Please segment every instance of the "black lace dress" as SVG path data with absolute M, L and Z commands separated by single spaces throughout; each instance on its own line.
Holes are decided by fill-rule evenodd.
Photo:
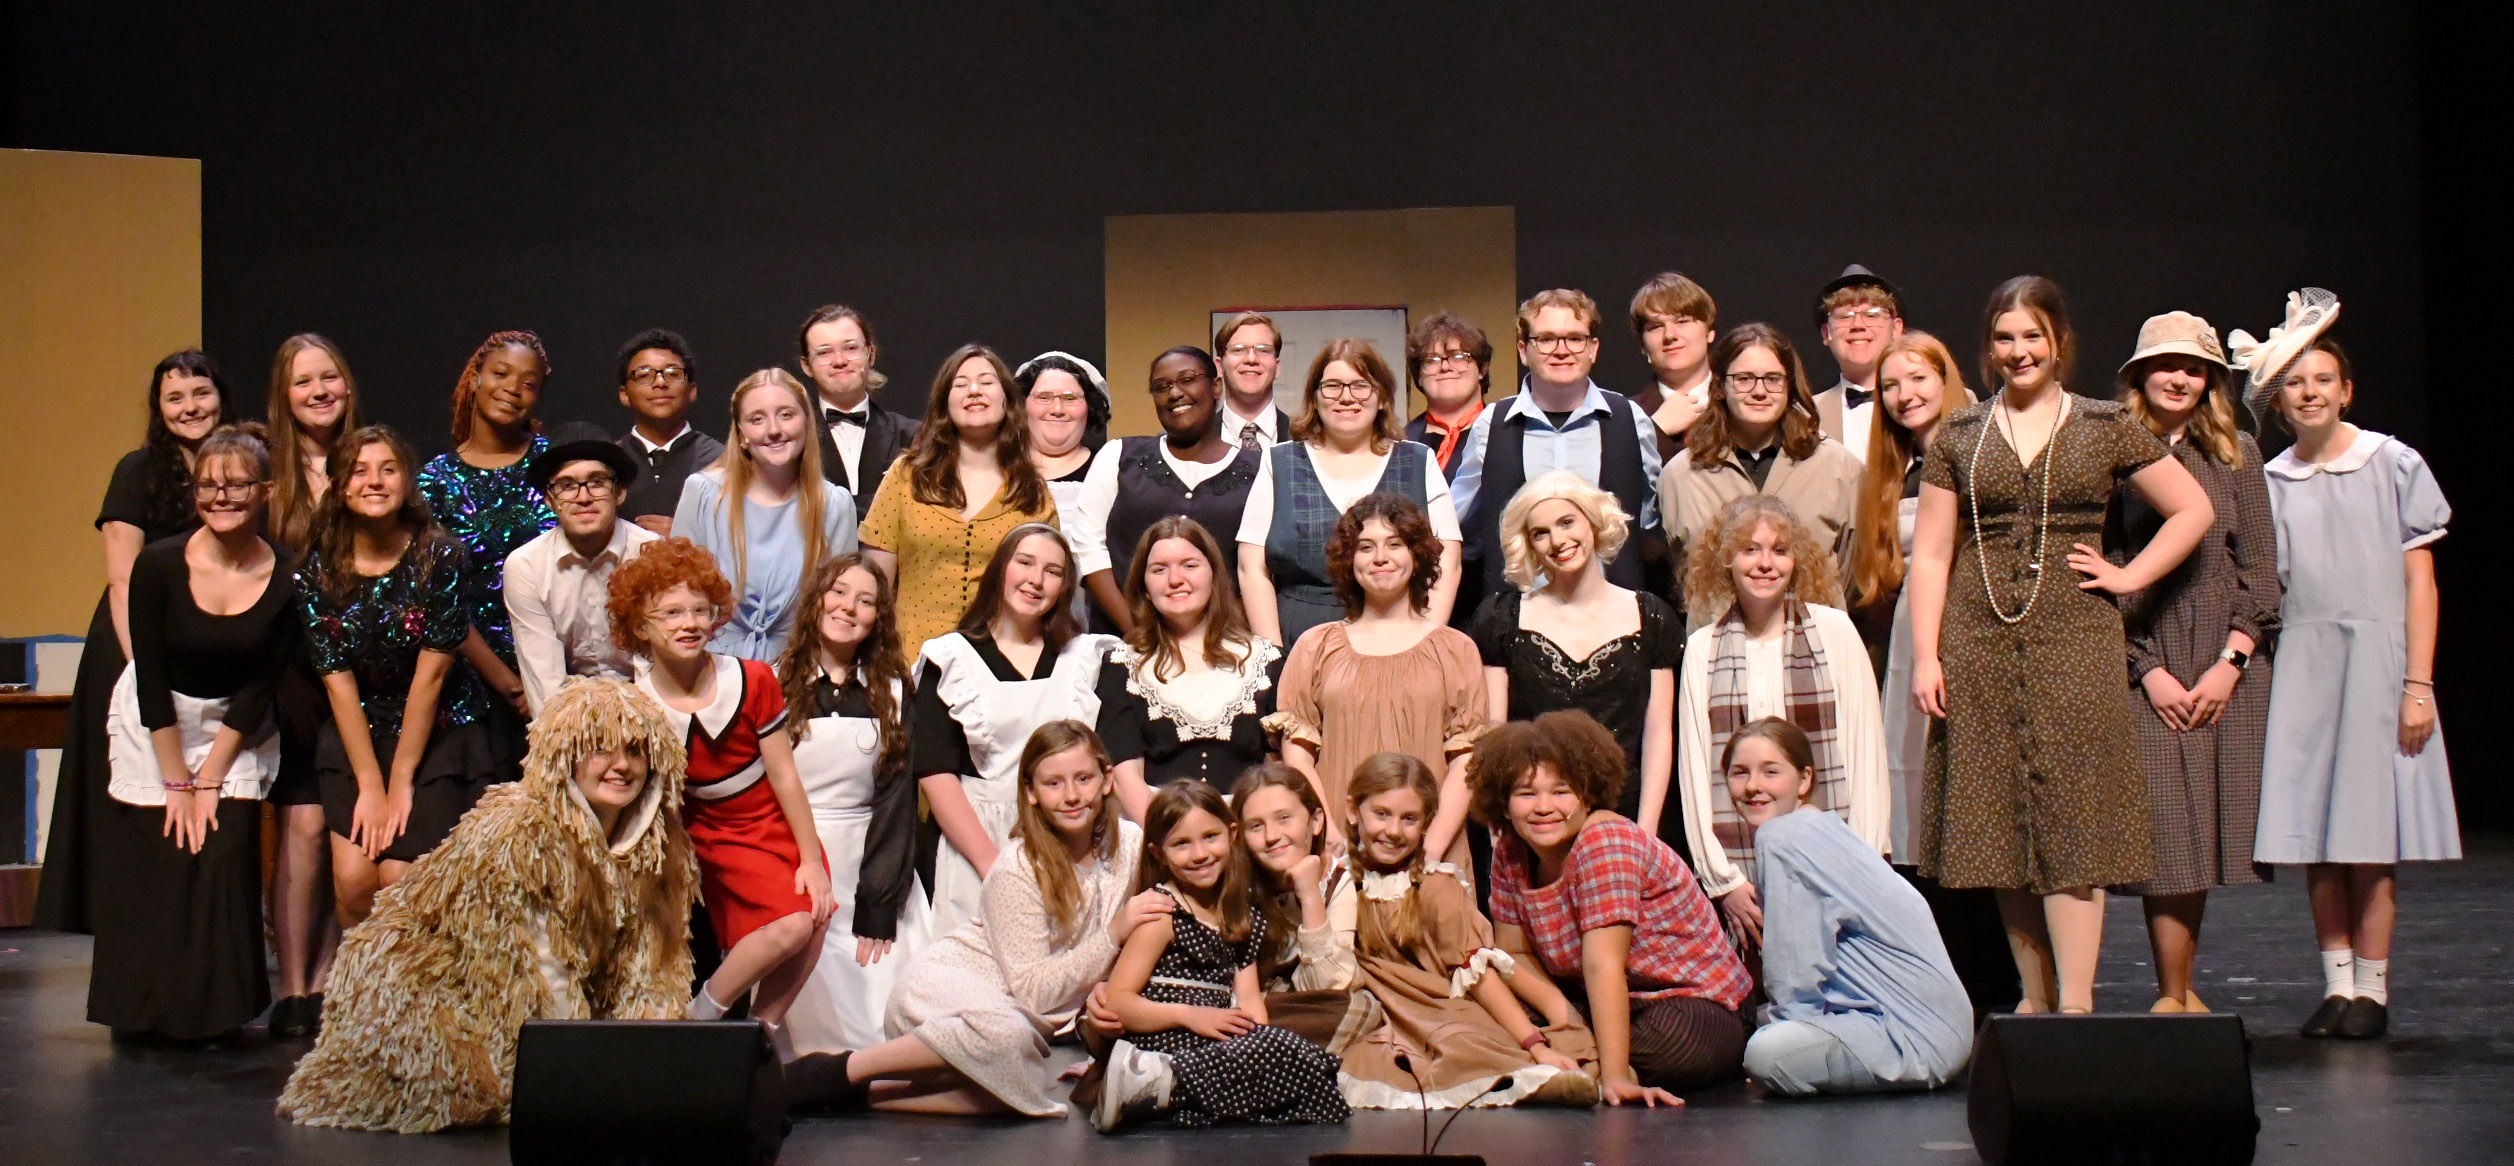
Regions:
M 1343 1122 L 1351 1113 L 1338 1088 L 1338 1058 L 1290 1031 L 1267 1025 L 1220 1042 L 1182 1027 L 1127 1037 L 1139 1047 L 1171 1057 L 1175 1083 L 1172 1106 L 1163 1115 L 1177 1125 L 1201 1127 L 1224 1122 L 1275 1124 Z M 1156 963 L 1142 996 L 1152 1002 L 1216 1008 L 1233 1007 L 1233 978 L 1265 948 L 1265 915 L 1253 912 L 1249 937 L 1230 944 L 1183 907 L 1174 912 L 1174 936 Z
M 1637 820 L 1641 796 L 1641 748 L 1651 692 L 1650 673 L 1662 669 L 1673 671 L 1680 665 L 1685 636 L 1684 621 L 1664 600 L 1645 592 L 1637 593 L 1641 624 L 1637 631 L 1607 642 L 1584 659 L 1573 659 L 1547 637 L 1520 627 L 1522 595 L 1514 590 L 1492 595 L 1477 612 L 1472 633 L 1485 666 L 1505 669 L 1509 679 L 1507 719 L 1528 720 L 1547 712 L 1572 708 L 1588 713 L 1614 735 L 1626 754 L 1628 777 L 1615 810 Z M 1681 806 L 1671 790 L 1661 815 L 1659 834 L 1682 852 Z

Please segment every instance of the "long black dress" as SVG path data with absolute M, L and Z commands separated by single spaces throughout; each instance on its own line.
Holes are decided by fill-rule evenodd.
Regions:
M 1096 726 L 1113 763 L 1142 760 L 1146 785 L 1155 788 L 1181 778 L 1197 778 L 1227 792 L 1245 769 L 1265 761 L 1268 751 L 1262 720 L 1276 711 L 1276 689 L 1283 665 L 1283 653 L 1269 642 L 1257 637 L 1237 667 L 1163 679 L 1128 646 L 1113 651 L 1096 684 L 1100 705 Z
M 122 1033 L 152 1033 L 178 1040 L 206 1038 L 239 1028 L 268 1006 L 269 990 L 262 940 L 259 800 L 227 796 L 220 801 L 214 829 L 197 855 L 159 835 L 130 855 L 131 864 L 97 886 L 88 1018 Z M 130 584 L 130 623 L 141 725 L 151 730 L 178 723 L 174 695 L 228 700 L 224 720 L 246 734 L 248 746 L 269 731 L 274 685 L 297 649 L 296 589 L 288 571 L 276 566 L 260 598 L 244 612 L 223 616 L 201 611 L 192 595 L 184 552 L 188 537 L 178 536 L 147 546 L 135 564 Z M 109 811 L 162 836 L 163 809 L 113 802 Z
M 1529 720 L 1545 712 L 1574 709 L 1588 713 L 1615 736 L 1627 757 L 1627 779 L 1615 810 L 1638 821 L 1641 797 L 1641 752 L 1654 670 L 1679 668 L 1685 641 L 1684 621 L 1668 603 L 1646 592 L 1636 592 L 1640 613 L 1639 630 L 1606 642 L 1584 659 L 1574 660 L 1544 635 L 1521 628 L 1522 593 L 1507 589 L 1488 598 L 1477 612 L 1472 633 L 1485 666 L 1505 669 L 1509 679 L 1507 720 Z M 1686 854 L 1681 803 L 1670 786 L 1656 833 L 1681 855 Z
M 105 724 L 113 688 L 128 661 L 113 628 L 109 592 L 100 598 L 83 644 L 70 710 L 70 732 L 61 754 L 35 918 L 37 927 L 81 933 L 93 931 L 97 887 L 101 879 L 122 876 L 142 847 L 158 844 L 163 815 L 144 824 L 114 811 L 122 808 L 111 800 Z M 187 498 L 150 500 L 151 453 L 141 448 L 125 454 L 112 473 L 95 526 L 115 520 L 140 528 L 144 544 L 187 532 L 198 524 Z

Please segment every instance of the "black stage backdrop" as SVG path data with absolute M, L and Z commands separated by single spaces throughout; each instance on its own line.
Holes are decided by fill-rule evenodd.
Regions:
M 2041 271 L 2068 289 L 2083 331 L 2078 387 L 2103 392 L 2144 315 L 2177 307 L 2260 334 L 2300 284 L 2337 289 L 2360 375 L 2359 420 L 2427 449 L 2462 516 L 2445 562 L 2444 696 L 2469 823 L 2507 823 L 2509 801 L 2490 763 L 2507 745 L 2491 675 L 2508 639 L 2482 564 L 2504 527 L 2490 436 L 2432 344 L 2504 333 L 2501 318 L 2440 308 L 2500 255 L 2503 229 L 2466 182 L 2450 110 L 2493 108 L 2483 53 L 2499 17 L 2423 13 L 2408 3 L 1832 4 L 1794 6 L 1405 4 L 1257 5 L 687 6 L 636 0 L 485 13 L 467 5 L 250 7 L 86 1 L 13 6 L 5 145 L 203 158 L 206 343 L 258 397 L 266 356 L 286 333 L 317 329 L 344 343 L 373 415 L 441 449 L 449 390 L 474 343 L 500 327 L 539 330 L 555 358 L 545 414 L 615 422 L 613 348 L 644 325 L 678 328 L 698 347 L 707 428 L 723 430 L 722 392 L 752 367 L 792 363 L 794 322 L 830 299 L 864 307 L 880 329 L 892 405 L 913 409 L 942 354 L 974 338 L 1012 355 L 1101 347 L 1103 215 L 1508 204 L 1517 208 L 1519 288 L 1586 287 L 1611 319 L 1600 380 L 1629 388 L 1645 374 L 1620 312 L 1631 290 L 1658 269 L 1683 268 L 1714 290 L 1727 323 L 1770 318 L 1802 342 L 1819 382 L 1832 375 L 1809 322 L 1812 291 L 1848 261 L 1863 262 L 1903 285 L 1909 319 L 1969 354 L 1987 291 L 2006 275 Z

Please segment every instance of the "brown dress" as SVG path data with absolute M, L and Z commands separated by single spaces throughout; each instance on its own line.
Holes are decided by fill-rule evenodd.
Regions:
M 2152 874 L 2149 813 L 2128 703 L 2123 697 L 2125 642 L 2121 614 L 2109 594 L 2081 589 L 2065 558 L 2077 542 L 2101 548 L 2107 509 L 2129 474 L 2168 455 L 2164 445 L 2116 403 L 2075 397 L 2030 475 L 1992 419 L 1996 398 L 1949 416 L 1924 459 L 1924 482 L 1956 493 L 1957 547 L 1948 581 L 1939 644 L 1949 715 L 1930 726 L 1923 814 L 1915 829 L 1919 871 L 1949 887 L 2024 888 L 2043 895 L 2068 888 L 2141 883 Z M 2041 522 L 2048 474 L 2049 519 L 2039 594 L 2030 567 Z M 2034 596 L 2030 611 L 2012 625 L 1995 614 L 1984 584 L 1984 565 L 2000 611 L 2014 617 Z
M 1314 751 L 1326 806 L 1340 821 L 1349 813 L 1345 793 L 1355 768 L 1377 752 L 1396 751 L 1418 757 L 1437 775 L 1445 775 L 1451 758 L 1469 752 L 1488 722 L 1488 699 L 1481 659 L 1474 642 L 1463 631 L 1437 626 L 1408 650 L 1380 657 L 1355 651 L 1343 621 L 1320 625 L 1304 634 L 1283 666 L 1276 724 L 1287 741 L 1297 741 Z M 1443 860 L 1463 865 L 1467 862 L 1464 830 Z
M 2205 490 L 2215 510 L 2215 520 L 2194 554 L 2156 586 L 2121 601 L 2128 638 L 2129 692 L 2151 812 L 2155 869 L 2148 883 L 2123 888 L 2135 894 L 2173 895 L 2262 880 L 2252 861 L 2266 738 L 2273 641 L 2278 627 L 2281 597 L 2275 527 L 2259 449 L 2249 434 L 2238 434 L 2238 465 L 2224 466 L 2186 439 L 2171 450 Z M 2161 667 L 2187 688 L 2214 666 L 2234 630 L 2253 639 L 2256 649 L 2217 723 L 2178 733 L 2157 716 L 2141 682 L 2146 673 Z M 2120 530 L 2109 551 L 2120 562 L 2142 550 L 2162 524 L 2162 517 L 2133 492 L 2116 509 Z
M 1553 1081 L 1562 1071 L 1538 1064 L 1469 991 L 1484 975 L 1507 975 L 1513 960 L 1495 946 L 1492 928 L 1455 872 L 1443 864 L 1424 870 L 1412 891 L 1420 915 L 1421 937 L 1401 954 L 1375 953 L 1367 939 L 1358 944 L 1363 983 L 1385 1008 L 1386 1024 L 1343 1049 L 1342 1089 L 1349 1103 L 1360 1108 L 1402 1109 L 1510 1105 L 1521 1101 L 1587 1104 L 1595 1097 L 1596 1054 L 1594 1038 L 1584 1024 L 1544 1028 L 1552 1048 L 1582 1065 L 1590 1080 Z M 1408 893 L 1405 874 L 1364 876 L 1359 936 L 1390 935 Z M 1395 1061 L 1402 1050 L 1413 1068 L 1411 1075 Z M 1506 1074 L 1510 1084 L 1491 1089 Z

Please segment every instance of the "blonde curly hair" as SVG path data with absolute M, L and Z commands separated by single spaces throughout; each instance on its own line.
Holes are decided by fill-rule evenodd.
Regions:
M 1689 618 L 1697 626 L 1712 624 L 1724 616 L 1735 600 L 1733 563 L 1760 525 L 1770 524 L 1794 564 L 1788 594 L 1804 602 L 1836 607 L 1843 605 L 1840 575 L 1833 557 L 1786 503 L 1772 495 L 1748 494 L 1725 503 L 1702 537 L 1694 538 L 1688 557 L 1684 590 Z
M 1581 512 L 1594 534 L 1593 553 L 1600 567 L 1614 559 L 1625 545 L 1632 529 L 1630 517 L 1611 493 L 1597 487 L 1570 470 L 1554 470 L 1536 476 L 1510 498 L 1502 513 L 1499 526 L 1503 553 L 1505 579 L 1525 593 L 1541 586 L 1542 560 L 1533 547 L 1528 532 L 1531 511 L 1538 505 L 1551 500 L 1565 501 Z

